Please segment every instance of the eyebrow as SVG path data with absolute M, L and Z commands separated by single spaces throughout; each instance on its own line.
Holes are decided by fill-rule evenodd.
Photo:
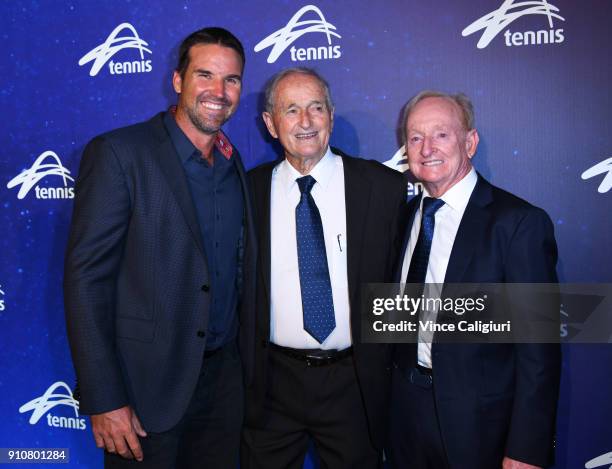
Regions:
M 313 105 L 325 105 L 325 103 L 324 101 L 314 100 L 312 101 L 311 101 L 304 107 L 309 107 Z M 296 103 L 294 102 L 291 102 L 285 107 L 289 108 L 293 106 L 301 107 Z
M 326 106 L 326 105 L 325 101 L 313 100 L 308 103 L 305 107 L 306 108 L 307 108 L 313 105 L 322 105 Z M 295 102 L 290 102 L 290 103 L 283 107 L 282 109 L 289 109 L 293 107 L 296 107 L 301 108 L 301 106 Z
M 226 79 L 229 78 L 237 79 L 238 81 L 242 81 L 242 76 L 237 74 L 233 74 L 225 77 Z
M 199 69 L 195 69 L 193 73 L 198 74 L 208 74 L 213 75 L 215 74 L 211 71 L 206 69 L 198 68 Z M 238 81 L 242 81 L 242 79 L 241 75 L 237 74 L 233 74 L 225 76 L 226 79 L 229 78 L 237 79 Z
M 454 130 L 456 126 L 449 125 L 443 124 L 445 125 L 436 125 L 431 129 L 435 131 L 444 130 Z M 420 133 L 424 132 L 421 128 L 409 127 L 407 127 L 407 131 L 410 132 L 420 132 Z

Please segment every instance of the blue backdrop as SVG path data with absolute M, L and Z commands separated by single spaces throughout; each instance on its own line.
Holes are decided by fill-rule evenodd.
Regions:
M 178 44 L 190 31 L 216 24 L 235 32 L 248 52 L 240 110 L 224 128 L 250 167 L 277 156 L 278 149 L 268 136 L 260 117 L 263 84 L 276 70 L 299 65 L 316 67 L 330 82 L 337 112 L 332 144 L 351 154 L 383 161 L 399 169 L 397 127 L 400 109 L 410 96 L 425 88 L 465 92 L 474 100 L 481 143 L 474 164 L 490 181 L 546 209 L 554 220 L 560 252 L 559 275 L 564 282 L 610 282 L 611 274 L 612 132 L 610 2 L 599 0 L 514 2 L 510 0 L 352 1 L 319 1 L 315 4 L 287 1 L 185 0 L 181 1 L 139 0 L 107 2 L 42 0 L 1 2 L 0 11 L 1 68 L 0 105 L 4 113 L 0 157 L 0 213 L 4 229 L 0 265 L 0 447 L 69 447 L 72 467 L 101 467 L 101 458 L 91 436 L 88 419 L 81 416 L 71 394 L 75 381 L 65 334 L 61 285 L 64 252 L 72 208 L 73 186 L 85 142 L 103 131 L 147 119 L 176 101 L 170 82 Z M 562 387 L 558 418 L 557 468 L 600 467 L 610 456 L 587 462 L 612 451 L 611 431 L 612 349 L 609 345 L 569 345 L 564 348 Z M 584 303 L 564 304 L 565 315 L 583 314 Z

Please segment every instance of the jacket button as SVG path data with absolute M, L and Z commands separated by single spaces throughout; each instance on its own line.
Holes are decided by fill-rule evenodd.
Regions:
M 201 338 L 205 337 L 205 332 L 201 330 L 200 330 L 198 331 L 197 332 L 197 336 Z
M 205 292 L 208 292 L 210 289 L 209 285 L 205 284 L 203 286 L 202 284 L 201 290 Z

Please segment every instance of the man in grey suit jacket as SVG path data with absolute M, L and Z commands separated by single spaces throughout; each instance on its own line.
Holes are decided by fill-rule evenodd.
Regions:
M 244 379 L 250 380 L 253 332 L 251 308 L 254 290 L 250 281 L 255 261 L 253 224 L 244 169 L 238 153 L 220 129 L 238 107 L 245 56 L 241 43 L 229 32 L 220 28 L 205 28 L 188 36 L 181 45 L 172 84 L 179 97 L 176 107 L 145 122 L 110 132 L 93 139 L 85 149 L 76 186 L 75 206 L 66 258 L 64 286 L 68 334 L 80 392 L 80 411 L 90 415 L 96 444 L 105 450 L 105 467 L 124 467 L 138 463 L 139 467 L 185 467 L 228 468 L 237 463 L 243 409 Z

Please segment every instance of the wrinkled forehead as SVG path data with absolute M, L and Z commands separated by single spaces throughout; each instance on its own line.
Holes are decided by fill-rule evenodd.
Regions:
M 303 74 L 295 72 L 283 77 L 277 84 L 274 91 L 275 97 L 281 99 L 289 96 L 298 95 L 307 95 L 313 98 L 325 98 L 324 87 L 317 78 L 311 75 Z
M 416 104 L 409 114 L 406 124 L 408 130 L 425 125 L 431 126 L 432 125 L 452 127 L 463 131 L 465 126 L 462 111 L 458 104 L 450 98 L 444 97 L 427 97 Z

